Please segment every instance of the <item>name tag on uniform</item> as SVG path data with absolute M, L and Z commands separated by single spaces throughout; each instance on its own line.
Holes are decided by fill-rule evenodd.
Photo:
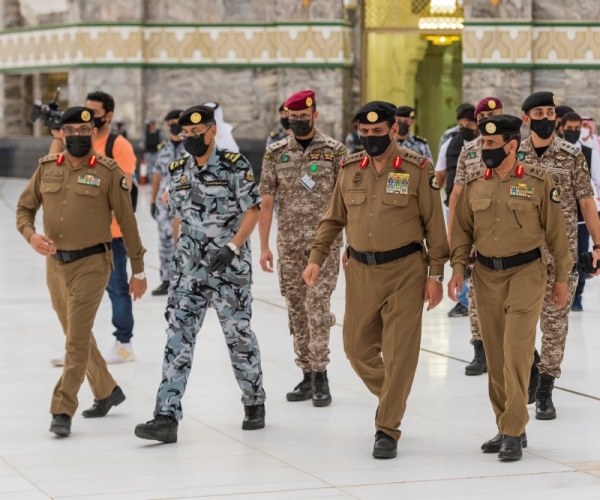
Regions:
M 533 198 L 534 188 L 533 188 L 521 183 L 517 185 L 510 185 L 510 196 L 519 197 L 529 199 Z
M 408 193 L 410 174 L 394 172 L 389 172 L 388 177 L 386 188 L 386 194 L 398 194 L 407 195 Z
M 305 175 L 301 178 L 300 182 L 304 188 L 305 187 L 309 191 L 313 189 L 316 183 L 307 175 Z
M 92 186 L 96 186 L 96 187 L 100 185 L 101 179 L 92 175 L 87 175 L 85 176 L 78 176 L 77 183 L 80 184 L 88 185 Z
M 206 186 L 226 186 L 228 185 L 228 181 L 226 180 L 212 180 L 206 182 Z

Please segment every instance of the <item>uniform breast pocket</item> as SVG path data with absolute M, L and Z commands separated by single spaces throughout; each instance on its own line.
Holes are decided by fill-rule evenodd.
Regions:
M 366 192 L 350 192 L 345 194 L 344 201 L 346 208 L 349 222 L 357 222 L 362 219 L 365 208 Z
M 382 196 L 382 204 L 383 204 L 380 217 L 382 221 L 392 221 L 397 219 L 403 214 L 402 210 L 409 204 L 409 195 L 385 193 Z
M 206 208 L 209 213 L 225 215 L 229 213 L 229 196 L 230 192 L 227 186 L 206 186 L 205 195 L 203 201 Z M 198 201 L 192 196 L 192 203 L 196 203 Z
M 96 197 L 98 196 L 100 191 L 99 187 L 95 186 L 85 185 L 77 185 L 75 188 L 75 192 L 79 195 L 85 196 L 88 197 Z
M 520 200 L 508 200 L 509 218 L 510 226 L 516 228 L 526 228 L 531 221 L 535 220 L 539 217 L 537 208 L 531 201 L 524 199 Z
M 43 196 L 46 195 L 51 195 L 59 192 L 61 187 L 61 183 L 59 182 L 42 182 L 40 186 L 40 191 Z
M 493 221 L 493 214 L 492 197 L 486 197 L 484 198 L 476 198 L 471 201 L 471 209 L 473 213 L 474 220 L 476 224 L 491 224 Z

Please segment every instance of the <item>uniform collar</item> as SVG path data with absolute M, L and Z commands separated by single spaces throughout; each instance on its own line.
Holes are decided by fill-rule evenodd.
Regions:
M 309 145 L 306 150 L 299 144 L 296 138 L 292 132 L 289 136 L 288 150 L 298 150 L 304 153 L 308 153 L 316 147 L 321 145 L 325 141 L 325 137 L 319 130 L 315 125 L 315 133 Z
M 65 163 L 62 165 L 68 164 L 70 170 L 75 171 L 79 170 L 83 168 L 93 168 L 98 164 L 91 165 L 88 163 L 93 156 L 97 158 L 99 154 L 92 147 L 87 155 L 75 166 L 72 165 L 67 155 L 63 152 L 65 155 Z

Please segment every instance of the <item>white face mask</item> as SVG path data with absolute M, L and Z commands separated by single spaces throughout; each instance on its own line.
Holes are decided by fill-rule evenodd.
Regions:
M 585 141 L 586 140 L 590 137 L 591 133 L 591 129 L 587 126 L 583 126 L 581 130 L 581 140 Z

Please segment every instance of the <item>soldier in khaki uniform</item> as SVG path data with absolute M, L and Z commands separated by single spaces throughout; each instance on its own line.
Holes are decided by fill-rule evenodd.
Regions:
M 563 211 L 572 259 L 577 262 L 578 229 L 577 200 L 594 244 L 594 263 L 600 256 L 600 224 L 594 200 L 588 165 L 580 148 L 556 136 L 555 129 L 556 112 L 554 95 L 546 90 L 530 95 L 522 104 L 523 120 L 531 127 L 531 136 L 521 144 L 518 159 L 558 175 L 561 192 L 561 207 Z M 541 359 L 537 368 L 532 371 L 532 379 L 536 378 L 539 369 L 539 385 L 535 396 L 536 406 L 536 420 L 550 420 L 556 418 L 556 411 L 552 399 L 553 381 L 561 375 L 560 365 L 563 359 L 568 331 L 568 317 L 578 283 L 577 267 L 573 268 L 569 281 L 569 301 L 560 309 L 553 308 L 551 298 L 555 272 L 553 259 L 545 250 L 548 263 L 548 281 L 540 321 L 542 333 L 541 352 Z
M 335 317 L 330 310 L 330 299 L 337 283 L 340 264 L 341 235 L 334 242 L 331 254 L 324 262 L 318 284 L 309 288 L 302 279 L 302 272 L 307 264 L 317 225 L 326 210 L 337 179 L 342 157 L 346 152 L 343 144 L 321 133 L 315 126 L 318 115 L 314 91 L 308 90 L 293 94 L 285 103 L 292 134 L 270 146 L 265 153 L 261 174 L 260 193 L 263 200 L 259 222 L 261 245 L 261 266 L 264 271 L 273 273 L 273 256 L 269 246 L 269 234 L 272 221 L 275 196 L 279 197 L 277 245 L 279 259 L 277 268 L 282 295 L 287 299 L 290 332 L 293 336 L 297 364 L 304 374 L 303 380 L 286 396 L 288 401 L 302 401 L 312 398 L 314 407 L 328 406 L 332 400 L 328 384 L 329 342 L 330 329 L 335 323 Z
M 38 167 L 19 200 L 17 210 L 17 229 L 37 252 L 47 257 L 47 282 L 52 302 L 66 337 L 66 356 L 62 375 L 54 390 L 51 407 L 53 417 L 50 431 L 62 436 L 70 435 L 71 420 L 78 406 L 77 393 L 87 375 L 94 397 L 94 405 L 83 413 L 84 418 L 104 417 L 111 407 L 124 402 L 125 396 L 108 371 L 106 363 L 98 350 L 92 331 L 94 319 L 112 270 L 111 235 L 110 229 L 113 212 L 122 230 L 134 275 L 130 282 L 130 292 L 136 300 L 146 291 L 143 258 L 144 250 L 140 240 L 125 176 L 114 160 L 98 155 L 91 147 L 97 130 L 93 125 L 93 110 L 82 106 L 67 109 L 61 119 L 61 135 L 66 145 L 65 153 L 49 155 L 41 159 Z M 43 206 L 44 235 L 35 232 L 35 214 Z
M 447 239 L 439 189 L 429 159 L 396 145 L 394 139 L 399 129 L 394 119 L 395 105 L 380 101 L 374 101 L 365 105 L 356 116 L 365 151 L 351 155 L 345 159 L 327 212 L 319 224 L 308 264 L 303 275 L 309 286 L 317 283 L 320 267 L 328 256 L 341 231 L 346 228 L 350 257 L 346 271 L 346 304 L 343 332 L 345 352 L 353 368 L 371 392 L 379 398 L 379 406 L 376 416 L 376 433 L 373 454 L 374 458 L 394 458 L 397 453 L 397 443 L 401 433 L 399 429 L 413 381 L 419 354 L 423 303 L 429 302 L 428 311 L 441 302 L 444 264 L 448 258 Z
M 547 276 L 547 262 L 541 247 L 546 245 L 554 258 L 556 277 L 552 290 L 552 307 L 561 308 L 567 303 L 567 276 L 574 263 L 569 253 L 565 224 L 560 205 L 560 189 L 556 181 L 543 169 L 522 163 L 517 158 L 522 120 L 513 116 L 505 115 L 490 118 L 478 124 L 483 136 L 482 158 L 487 168 L 479 168 L 467 174 L 465 186 L 457 204 L 451 243 L 451 261 L 453 276 L 448 286 L 450 298 L 456 300 L 456 292 L 462 286 L 472 247 L 476 247 L 477 257 L 472 276 L 479 322 L 487 356 L 489 376 L 489 393 L 499 432 L 494 438 L 482 445 L 483 452 L 497 452 L 501 460 L 519 460 L 522 456 L 522 448 L 527 446 L 525 427 L 529 419 L 527 408 L 527 391 L 537 323 L 542 305 Z

